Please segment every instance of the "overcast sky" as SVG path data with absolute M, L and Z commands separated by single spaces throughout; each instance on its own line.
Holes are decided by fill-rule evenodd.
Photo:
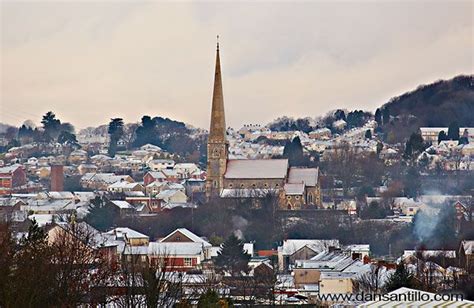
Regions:
M 473 1 L 321 1 L 290 3 L 281 2 L 239 3 L 222 2 L 196 3 L 137 2 L 131 1 L 1 2 L 1 100 L 0 121 L 17 125 L 29 118 L 39 123 L 41 115 L 50 110 L 54 111 L 62 121 L 73 123 L 77 128 L 107 123 L 111 117 L 123 117 L 126 122 L 137 122 L 144 114 L 174 118 L 199 127 L 208 128 L 212 90 L 216 34 L 220 35 L 222 68 L 227 124 L 236 127 L 248 123 L 265 123 L 279 116 L 318 116 L 336 108 L 363 109 L 372 111 L 390 98 L 422 84 L 473 72 Z

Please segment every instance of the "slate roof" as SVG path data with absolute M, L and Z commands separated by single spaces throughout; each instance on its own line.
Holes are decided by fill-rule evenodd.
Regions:
M 318 169 L 316 168 L 302 168 L 292 167 L 289 169 L 288 182 L 289 183 L 299 183 L 303 182 L 307 186 L 316 186 L 318 181 Z
M 237 159 L 232 160 L 228 160 L 227 164 L 227 168 L 224 177 L 228 179 L 282 179 L 287 176 L 288 168 L 288 159 L 261 159 L 249 160 L 243 159 L 241 160 Z
M 288 195 L 303 195 L 305 186 L 303 182 L 299 183 L 286 183 L 284 186 L 285 194 Z

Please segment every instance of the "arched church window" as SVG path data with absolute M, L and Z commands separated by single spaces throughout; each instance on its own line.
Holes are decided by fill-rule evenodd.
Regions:
M 308 195 L 308 201 L 309 203 L 313 203 L 313 195 L 314 194 L 310 193 Z
M 217 188 L 218 184 L 217 180 L 216 179 L 213 183 L 214 187 Z

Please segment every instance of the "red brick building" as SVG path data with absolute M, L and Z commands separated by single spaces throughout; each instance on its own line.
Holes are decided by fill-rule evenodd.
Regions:
M 50 175 L 51 179 L 51 191 L 56 191 L 56 192 L 60 191 L 64 191 L 64 175 L 63 166 L 61 165 L 52 165 L 51 167 L 51 171 Z
M 146 173 L 143 179 L 144 183 L 144 186 L 146 186 L 156 181 L 161 182 L 165 181 L 166 179 L 165 175 L 162 172 L 158 171 L 151 171 L 147 173 Z
M 18 164 L 13 165 L 0 168 L 0 195 L 7 195 L 13 193 L 16 189 L 20 189 L 23 186 L 27 184 L 27 178 L 26 173 L 22 165 Z

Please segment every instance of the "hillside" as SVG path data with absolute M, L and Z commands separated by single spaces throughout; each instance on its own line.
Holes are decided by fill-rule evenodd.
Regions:
M 389 124 L 384 123 L 383 130 L 387 136 L 391 134 L 389 142 L 398 142 L 408 137 L 410 133 L 416 131 L 419 127 L 426 126 L 440 126 L 447 127 L 452 122 L 457 121 L 460 126 L 474 126 L 474 80 L 473 76 L 461 75 L 449 80 L 441 80 L 427 85 L 423 85 L 412 91 L 393 98 L 379 109 L 383 110 L 388 108 L 391 119 Z

